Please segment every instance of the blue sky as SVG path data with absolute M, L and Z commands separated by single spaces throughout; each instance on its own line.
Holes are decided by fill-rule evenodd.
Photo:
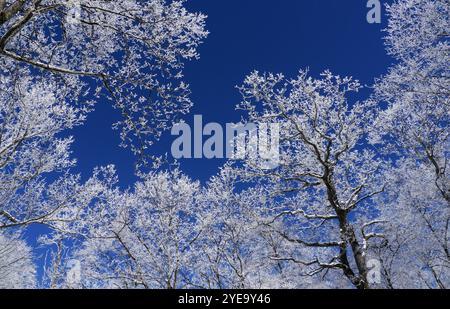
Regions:
M 201 56 L 200 60 L 188 63 L 185 72 L 185 80 L 191 85 L 193 106 L 192 113 L 185 117 L 186 122 L 192 123 L 195 114 L 203 115 L 204 122 L 239 122 L 240 114 L 234 110 L 236 105 L 240 100 L 240 95 L 235 86 L 241 84 L 247 74 L 254 70 L 265 72 L 281 72 L 290 77 L 295 77 L 299 69 L 309 68 L 312 75 L 316 76 L 326 69 L 330 69 L 333 73 L 343 75 L 352 75 L 364 84 L 372 84 L 373 80 L 385 72 L 391 60 L 386 54 L 383 44 L 383 29 L 386 25 L 386 15 L 383 9 L 382 24 L 369 24 L 366 20 L 367 9 L 365 0 L 189 0 L 187 6 L 192 11 L 199 11 L 208 15 L 207 28 L 211 33 L 199 50 Z M 100 102 L 93 113 L 88 116 L 87 124 L 72 131 L 76 141 L 73 147 L 74 155 L 78 160 L 78 165 L 74 172 L 80 172 L 84 177 L 88 177 L 95 166 L 116 164 L 122 187 L 127 187 L 135 180 L 134 171 L 135 159 L 128 149 L 118 148 L 119 140 L 118 131 L 111 131 L 111 124 L 120 117 L 107 102 Z M 193 178 L 204 181 L 216 173 L 224 161 L 200 159 L 181 160 L 181 168 Z M 152 151 L 156 154 L 170 153 L 170 146 L 174 138 L 168 132 L 160 142 L 153 147 Z M 369 91 L 363 91 L 362 96 L 368 95 Z
M 186 122 L 192 124 L 195 114 L 203 115 L 203 122 L 217 122 L 224 125 L 229 122 L 239 122 L 241 114 L 235 111 L 235 107 L 241 99 L 236 86 L 241 85 L 246 75 L 255 70 L 266 72 L 283 73 L 288 77 L 295 77 L 300 69 L 309 68 L 311 74 L 316 76 L 328 68 L 335 74 L 354 76 L 364 84 L 371 85 L 376 78 L 385 72 L 392 60 L 386 54 L 382 38 L 387 19 L 383 10 L 382 24 L 370 24 L 366 22 L 367 0 L 189 0 L 187 6 L 192 11 L 198 11 L 208 15 L 207 28 L 211 33 L 200 48 L 201 59 L 186 64 L 185 79 L 191 86 L 193 106 L 191 113 L 184 118 Z M 84 180 L 90 176 L 94 167 L 112 164 L 116 165 L 122 188 L 130 187 L 136 179 L 134 165 L 136 159 L 129 150 L 120 148 L 119 132 L 111 130 L 111 125 L 121 117 L 108 102 L 99 102 L 94 112 L 89 115 L 86 124 L 67 133 L 74 136 L 73 155 L 79 161 L 73 172 L 82 174 Z M 182 170 L 192 178 L 204 182 L 217 173 L 224 160 L 187 159 L 180 161 Z M 152 150 L 154 154 L 170 154 L 171 143 L 175 138 L 168 131 L 159 143 L 155 144 Z M 28 231 L 27 238 L 31 245 L 36 245 L 36 237 L 47 230 L 40 226 L 33 226 Z M 38 250 L 38 277 L 42 276 L 42 261 L 43 250 Z M 363 99 L 371 93 L 368 88 L 359 95 Z

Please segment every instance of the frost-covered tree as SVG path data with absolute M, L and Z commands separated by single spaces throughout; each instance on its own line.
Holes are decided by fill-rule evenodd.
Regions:
M 273 228 L 273 232 L 295 248 L 276 253 L 271 258 L 278 261 L 288 261 L 299 265 L 303 270 L 305 276 L 326 275 L 337 270 L 356 288 L 368 288 L 368 248 L 372 239 L 384 236 L 372 231 L 379 222 L 370 218 L 374 208 L 371 198 L 384 191 L 384 183 L 378 177 L 382 164 L 366 140 L 377 110 L 372 101 L 349 103 L 347 97 L 351 93 L 359 90 L 360 84 L 350 78 L 342 78 L 325 71 L 321 79 L 311 78 L 302 70 L 296 79 L 287 79 L 282 75 L 254 73 L 247 77 L 244 84 L 240 89 L 244 99 L 239 108 L 248 111 L 248 121 L 255 123 L 280 123 L 280 165 L 273 169 L 267 169 L 258 160 L 248 159 L 241 171 L 245 180 L 259 183 L 267 188 L 271 195 L 283 199 L 282 205 L 273 210 L 272 219 L 265 223 Z
M 200 253 L 193 248 L 202 231 L 201 210 L 196 202 L 200 186 L 176 170 L 169 172 L 152 172 L 141 176 L 141 180 L 137 182 L 132 190 L 124 192 L 116 188 L 108 189 L 92 210 L 92 215 L 87 216 L 85 220 L 86 233 L 82 248 L 75 253 L 75 258 L 81 262 L 82 278 L 81 286 L 91 288 L 151 288 L 170 289 L 186 287 L 196 268 L 195 263 Z
M 375 88 L 377 99 L 388 104 L 388 108 L 379 118 L 380 135 L 388 138 L 383 141 L 394 145 L 396 149 L 400 154 L 412 156 L 426 164 L 434 171 L 436 188 L 441 192 L 442 197 L 450 203 L 450 189 L 448 181 L 449 176 L 447 166 L 449 148 L 450 94 L 450 69 L 448 65 L 450 61 L 449 51 L 450 45 L 450 8 L 447 0 L 440 1 L 409 0 L 396 2 L 387 8 L 390 15 L 386 40 L 388 52 L 399 62 L 390 69 L 388 74 L 380 79 Z
M 266 199 L 267 194 L 262 187 L 249 188 L 238 192 L 238 179 L 233 171 L 226 165 L 217 176 L 213 177 L 203 191 L 200 199 L 204 210 L 204 231 L 200 236 L 197 246 L 202 253 L 196 271 L 196 275 L 192 280 L 193 287 L 220 289 L 233 289 L 288 288 L 296 287 L 295 283 L 291 282 L 288 278 L 293 277 L 295 271 L 282 266 L 277 262 L 270 259 L 277 249 L 280 239 L 274 239 L 264 225 L 260 224 L 266 213 L 270 199 Z
M 281 240 L 271 238 L 265 226 L 260 224 L 265 208 L 265 193 L 259 188 L 251 188 L 237 194 L 236 179 L 232 170 L 226 167 L 203 188 L 176 169 L 171 171 L 143 174 L 132 190 L 123 191 L 116 187 L 114 170 L 110 167 L 96 173 L 99 185 L 103 186 L 97 202 L 83 215 L 79 229 L 82 240 L 78 250 L 72 250 L 72 254 L 56 251 L 55 261 L 60 263 L 62 254 L 66 260 L 76 259 L 81 264 L 81 279 L 77 287 L 90 288 L 157 288 L 162 289 L 185 288 L 264 288 L 297 287 L 299 283 L 289 279 L 295 277 L 296 270 L 270 258 Z M 58 265 L 50 269 L 52 277 L 56 272 L 56 287 L 73 287 L 67 281 L 67 269 Z
M 66 97 L 82 101 L 86 96 L 105 94 L 124 117 L 118 125 L 122 130 L 121 136 L 125 145 L 132 145 L 134 151 L 140 153 L 181 113 L 186 112 L 191 106 L 188 87 L 181 79 L 184 60 L 198 58 L 196 48 L 207 34 L 204 28 L 205 15 L 188 12 L 184 6 L 184 0 L 167 1 L 163 0 L 131 0 L 121 1 L 99 0 L 1 0 L 0 5 L 0 59 L 8 64 L 14 63 L 30 69 L 44 80 L 56 78 L 59 82 L 54 85 L 57 92 L 69 92 L 80 87 L 86 92 L 71 94 Z
M 83 122 L 87 109 L 83 107 L 70 105 L 64 100 L 65 93 L 54 92 L 56 82 L 49 79 L 44 83 L 35 81 L 29 70 L 18 67 L 10 68 L 1 66 L 0 72 L 0 214 L 0 229 L 36 223 L 50 222 L 58 219 L 65 220 L 73 201 L 78 199 L 74 191 L 78 184 L 78 177 L 67 174 L 68 169 L 76 162 L 71 158 L 70 146 L 73 141 L 71 137 L 58 137 L 63 130 L 69 129 Z M 53 181 L 48 181 L 47 176 L 52 177 Z
M 101 94 L 107 96 L 123 116 L 120 126 L 124 146 L 129 145 L 139 156 L 175 120 L 191 106 L 188 87 L 182 80 L 183 62 L 198 57 L 196 49 L 206 35 L 203 15 L 187 12 L 183 0 L 114 1 L 102 0 L 0 0 L 0 288 L 36 287 L 32 250 L 15 233 L 17 228 L 34 224 L 44 224 L 52 228 L 52 232 L 39 238 L 43 244 L 53 249 L 45 266 L 44 288 L 236 288 L 297 288 L 314 287 L 337 288 L 450 288 L 450 196 L 449 167 L 450 141 L 449 0 L 401 0 L 386 7 L 390 17 L 386 39 L 388 53 L 396 60 L 389 71 L 376 82 L 373 97 L 360 103 L 349 100 L 361 87 L 358 81 L 326 72 L 316 79 L 303 70 L 296 78 L 289 79 L 280 74 L 251 73 L 239 89 L 244 99 L 238 108 L 246 112 L 245 122 L 261 124 L 275 123 L 280 125 L 280 148 L 274 160 L 267 158 L 268 153 L 248 157 L 241 163 L 228 164 L 203 187 L 182 173 L 178 167 L 138 174 L 139 180 L 129 189 L 121 189 L 113 166 L 95 169 L 92 177 L 82 184 L 80 176 L 69 173 L 75 163 L 70 154 L 71 139 L 60 134 L 81 124 Z M 280 164 L 267 166 L 267 159 Z
M 390 15 L 386 41 L 389 54 L 395 58 L 396 62 L 389 70 L 388 74 L 378 81 L 375 88 L 375 95 L 379 102 L 388 106 L 379 116 L 377 123 L 378 130 L 373 135 L 373 143 L 378 143 L 385 156 L 395 159 L 392 167 L 386 176 L 391 184 L 389 198 L 379 201 L 385 205 L 382 213 L 389 222 L 388 242 L 378 249 L 383 265 L 386 286 L 391 288 L 412 287 L 448 288 L 450 284 L 449 279 L 449 265 L 450 185 L 449 165 L 450 145 L 450 76 L 449 59 L 450 7 L 448 1 L 400 0 L 387 7 Z
M 0 289 L 13 289 L 34 288 L 36 287 L 35 266 L 33 262 L 32 250 L 25 242 L 15 235 L 8 235 L 0 231 Z
M 386 194 L 379 196 L 376 202 L 380 205 L 379 217 L 384 219 L 383 230 L 386 237 L 372 248 L 372 255 L 380 261 L 382 280 L 379 287 L 396 289 L 401 288 L 448 288 L 450 276 L 448 255 L 449 249 L 449 211 L 447 203 L 435 186 L 435 172 L 425 164 L 419 165 L 415 159 L 402 159 L 398 167 L 392 167 L 385 173 L 385 178 L 388 183 Z
M 59 234 L 59 238 L 78 230 L 77 220 L 87 213 L 87 207 L 98 192 L 92 182 L 87 185 L 81 185 L 79 176 L 70 174 L 68 169 L 76 163 L 70 156 L 71 138 L 61 138 L 59 134 L 82 123 L 88 111 L 101 94 L 107 96 L 124 117 L 117 126 L 122 128 L 123 145 L 132 145 L 134 151 L 141 153 L 178 115 L 187 111 L 191 104 L 188 97 L 189 89 L 181 79 L 184 60 L 197 58 L 196 47 L 207 34 L 204 28 L 205 15 L 188 12 L 184 7 L 184 1 L 170 1 L 158 0 L 150 1 L 18 0 L 0 0 L 0 177 L 0 229 L 11 228 L 35 223 L 51 225 Z

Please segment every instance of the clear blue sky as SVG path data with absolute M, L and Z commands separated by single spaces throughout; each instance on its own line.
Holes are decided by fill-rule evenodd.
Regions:
M 289 77 L 295 77 L 299 69 L 309 68 L 311 73 L 316 76 L 326 69 L 330 69 L 333 73 L 343 75 L 352 75 L 364 84 L 372 84 L 375 78 L 384 73 L 391 61 L 384 49 L 381 30 L 386 26 L 386 16 L 383 10 L 382 24 L 368 24 L 366 20 L 367 0 L 188 0 L 189 10 L 202 12 L 208 15 L 207 25 L 210 35 L 200 48 L 201 59 L 187 64 L 185 72 L 185 79 L 191 86 L 194 107 L 190 115 L 186 116 L 185 121 L 192 124 L 195 113 L 203 115 L 204 122 L 239 122 L 240 114 L 235 111 L 235 106 L 240 100 L 240 95 L 234 86 L 242 84 L 244 77 L 252 71 L 283 73 Z M 74 135 L 73 156 L 78 159 L 78 164 L 74 171 L 82 174 L 84 179 L 90 176 L 94 167 L 110 164 L 116 164 L 122 188 L 130 186 L 135 179 L 134 172 L 135 159 L 128 149 L 119 148 L 119 133 L 111 130 L 111 125 L 121 117 L 107 102 L 99 102 L 94 112 L 90 114 L 85 125 L 67 133 Z M 189 159 L 180 162 L 183 170 L 194 179 L 205 181 L 216 173 L 224 161 L 203 159 L 199 160 Z M 174 138 L 168 132 L 160 142 L 153 147 L 153 153 L 158 154 L 170 153 L 170 147 Z M 36 236 L 42 232 L 42 227 L 32 227 L 28 234 L 28 239 L 31 244 L 36 244 Z M 42 276 L 42 269 L 38 269 L 38 276 Z M 365 90 L 361 95 L 365 96 L 370 92 Z
M 191 114 L 185 117 L 186 122 L 192 123 L 194 114 L 202 114 L 205 122 L 238 122 L 241 116 L 234 109 L 241 98 L 235 86 L 240 85 L 247 74 L 254 70 L 281 73 L 293 78 L 300 69 L 308 67 L 314 76 L 329 68 L 333 73 L 353 76 L 365 84 L 371 84 L 375 78 L 384 73 L 391 60 L 386 54 L 382 40 L 386 19 L 384 10 L 381 24 L 368 24 L 366 20 L 367 0 L 190 0 L 187 4 L 190 10 L 203 12 L 208 16 L 207 25 L 210 35 L 200 48 L 201 59 L 187 64 L 184 78 L 191 86 L 194 107 Z M 95 166 L 116 164 L 122 185 L 126 187 L 134 181 L 133 163 L 135 159 L 129 151 L 118 147 L 119 141 L 118 132 L 111 131 L 111 125 L 120 116 L 105 102 L 101 102 L 89 117 L 85 126 L 76 129 L 71 133 L 75 136 L 74 155 L 78 160 L 77 171 L 81 172 L 84 177 L 88 177 Z M 181 161 L 182 169 L 193 178 L 204 181 L 217 172 L 218 167 L 224 163 L 220 160 L 190 159 Z M 170 145 L 174 138 L 167 133 L 161 142 L 153 147 L 153 152 L 159 154 L 170 153 Z

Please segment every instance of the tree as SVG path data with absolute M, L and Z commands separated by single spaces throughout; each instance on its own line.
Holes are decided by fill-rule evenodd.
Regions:
M 48 79 L 46 83 L 36 82 L 29 70 L 20 67 L 8 68 L 2 66 L 0 78 L 0 191 L 0 229 L 22 226 L 34 223 L 41 223 L 66 219 L 70 208 L 78 197 L 73 195 L 78 184 L 79 177 L 68 173 L 68 169 L 73 166 L 75 162 L 70 156 L 70 146 L 73 141 L 71 137 L 62 138 L 58 136 L 63 130 L 69 129 L 82 123 L 87 111 L 85 107 L 70 106 L 64 99 L 65 93 L 54 92 L 55 82 Z M 53 182 L 47 180 L 51 175 Z
M 251 289 L 291 287 L 295 287 L 294 283 L 286 279 L 294 275 L 295 271 L 289 273 L 288 267 L 283 267 L 274 261 L 270 260 L 270 256 L 276 252 L 279 240 L 271 238 L 265 227 L 260 224 L 266 213 L 270 199 L 266 199 L 267 194 L 262 187 L 256 186 L 239 191 L 239 182 L 237 176 L 227 164 L 217 176 L 211 178 L 207 186 L 203 190 L 200 198 L 204 211 L 203 219 L 204 231 L 200 236 L 196 246 L 202 253 L 196 271 L 196 275 L 192 280 L 193 287 L 215 289 Z
M 32 259 L 32 250 L 25 242 L 15 235 L 7 235 L 0 231 L 0 289 L 15 289 L 32 288 L 36 287 L 35 266 Z
M 45 224 L 53 229 L 39 241 L 53 250 L 45 266 L 44 286 L 54 288 L 219 288 L 223 289 L 327 287 L 340 288 L 450 288 L 450 266 L 449 97 L 449 6 L 447 0 L 402 0 L 386 6 L 390 17 L 386 40 L 388 52 L 396 60 L 387 74 L 376 81 L 373 96 L 361 102 L 348 99 L 361 88 L 359 81 L 325 72 L 318 78 L 310 77 L 308 71 L 300 71 L 296 78 L 290 80 L 281 74 L 250 74 L 239 89 L 244 100 L 237 107 L 246 112 L 245 125 L 279 123 L 279 153 L 261 148 L 268 140 L 259 140 L 256 149 L 248 137 L 248 150 L 264 151 L 257 156 L 250 155 L 241 162 L 228 163 L 204 186 L 183 174 L 178 166 L 138 173 L 139 180 L 129 189 L 120 188 L 114 165 L 96 169 L 85 183 L 69 169 L 75 164 L 70 152 L 72 139 L 61 134 L 82 123 L 101 95 L 106 95 L 122 113 L 122 138 L 142 159 L 146 149 L 179 115 L 190 108 L 188 87 L 182 82 L 183 61 L 198 57 L 196 49 L 206 34 L 203 15 L 190 13 L 184 7 L 184 1 L 138 0 L 116 1 L 0 0 L 0 288 L 37 287 L 31 249 L 23 239 L 20 228 L 33 224 Z
M 449 7 L 447 1 L 436 1 L 410 0 L 397 2 L 387 7 L 390 15 L 388 33 L 386 40 L 388 51 L 399 63 L 390 68 L 389 73 L 381 78 L 376 85 L 375 94 L 377 99 L 388 104 L 388 108 L 380 115 L 379 126 L 384 128 L 378 136 L 392 138 L 383 140 L 395 146 L 400 155 L 412 156 L 428 165 L 434 172 L 436 177 L 435 184 L 444 199 L 450 203 L 447 162 L 449 145 L 449 138 L 450 72 L 448 66 L 449 58 L 449 35 L 448 31 L 449 15 Z
M 301 250 L 275 254 L 271 258 L 278 261 L 287 261 L 297 264 L 305 270 L 305 275 L 327 274 L 331 270 L 340 270 L 354 287 L 369 288 L 367 256 L 370 241 L 383 235 L 372 231 L 379 222 L 370 218 L 374 207 L 370 199 L 384 191 L 384 183 L 378 176 L 383 164 L 365 139 L 372 129 L 371 125 L 378 109 L 371 100 L 350 105 L 347 100 L 348 93 L 360 90 L 360 84 L 350 78 L 335 77 L 329 72 L 322 73 L 322 79 L 313 79 L 302 70 L 297 78 L 289 80 L 282 75 L 254 73 L 247 77 L 244 84 L 240 89 L 244 100 L 238 107 L 248 112 L 248 121 L 255 123 L 280 123 L 280 165 L 274 169 L 267 169 L 256 160 L 248 159 L 242 169 L 243 178 L 266 186 L 272 195 L 284 199 L 282 208 L 266 223 L 287 242 L 299 246 Z
M 121 134 L 124 145 L 131 145 L 135 152 L 143 156 L 143 152 L 180 113 L 185 113 L 191 106 L 187 84 L 181 81 L 183 61 L 199 57 L 195 50 L 207 33 L 204 29 L 205 15 L 188 12 L 184 7 L 184 0 L 178 1 L 153 0 L 147 1 L 132 0 L 122 1 L 96 0 L 1 0 L 0 5 L 0 58 L 4 65 L 18 65 L 28 69 L 43 80 L 54 79 L 58 81 L 55 85 L 55 92 L 67 92 L 66 99 L 72 101 L 82 100 L 86 97 L 104 94 L 112 101 L 123 117 L 122 121 L 116 125 L 122 129 Z
M 103 197 L 96 205 L 91 214 L 85 218 L 86 233 L 82 247 L 74 256 L 81 262 L 82 286 L 90 288 L 156 288 L 169 289 L 188 287 L 188 281 L 195 269 L 195 262 L 200 252 L 193 249 L 201 231 L 201 209 L 195 201 L 199 192 L 199 184 L 192 181 L 177 170 L 169 172 L 153 172 L 141 175 L 141 180 L 134 186 L 134 190 L 123 192 L 117 188 L 112 188 L 105 192 Z
M 144 151 L 179 114 L 187 111 L 191 104 L 187 85 L 181 81 L 184 60 L 197 58 L 196 48 L 207 34 L 204 28 L 205 15 L 190 13 L 184 8 L 184 1 L 115 1 L 0 0 L 0 92 L 0 230 L 26 226 L 32 224 L 45 224 L 54 228 L 48 244 L 64 244 L 63 240 L 82 234 L 80 218 L 89 216 L 90 206 L 93 200 L 101 195 L 98 189 L 104 189 L 95 176 L 85 184 L 81 184 L 80 177 L 70 173 L 69 168 L 74 166 L 75 162 L 70 155 L 71 138 L 63 138 L 59 134 L 82 123 L 95 102 L 103 95 L 109 98 L 123 115 L 123 121 L 115 125 L 122 128 L 123 146 L 130 145 L 135 152 L 143 156 Z
M 383 230 L 385 239 L 372 247 L 372 254 L 380 262 L 382 278 L 381 287 L 392 288 L 444 288 L 449 285 L 448 238 L 449 221 L 448 216 L 448 208 L 445 201 L 440 194 L 435 185 L 435 173 L 425 164 L 418 164 L 415 159 L 407 158 L 402 160 L 398 167 L 393 166 L 385 172 L 384 176 L 388 184 L 385 194 L 377 197 L 376 203 L 380 205 L 378 217 L 384 219 Z
M 264 231 L 258 224 L 259 212 L 264 204 L 259 198 L 262 192 L 257 189 L 250 189 L 239 194 L 235 192 L 234 181 L 235 177 L 230 169 L 224 168 L 220 174 L 212 179 L 207 187 L 201 188 L 198 183 L 192 181 L 177 169 L 143 174 L 132 190 L 123 191 L 115 186 L 114 173 L 112 166 L 94 173 L 99 185 L 103 187 L 102 193 L 88 214 L 82 217 L 79 228 L 82 239 L 79 250 L 73 250 L 69 255 L 58 249 L 55 255 L 56 267 L 50 267 L 52 280 L 59 287 L 70 287 L 66 280 L 67 272 L 60 260 L 78 260 L 81 266 L 81 280 L 78 287 L 91 288 L 158 288 L 163 289 L 186 288 L 242 288 L 287 287 L 288 283 L 283 282 L 283 270 L 288 274 L 288 266 L 281 269 L 279 263 L 269 259 L 272 248 L 264 239 Z M 62 249 L 58 243 L 57 248 Z
M 448 170 L 450 122 L 449 105 L 450 101 L 449 40 L 448 26 L 450 15 L 448 1 L 407 0 L 395 2 L 388 7 L 389 19 L 386 41 L 389 53 L 398 62 L 391 67 L 388 74 L 380 79 L 375 86 L 375 98 L 387 107 L 379 116 L 377 123 L 378 130 L 372 136 L 373 143 L 379 143 L 386 157 L 395 158 L 387 177 L 391 179 L 392 186 L 390 199 L 382 201 L 385 205 L 383 212 L 390 222 L 388 237 L 389 242 L 380 248 L 379 252 L 385 271 L 387 285 L 392 288 L 401 287 L 449 288 L 449 261 L 450 186 Z

